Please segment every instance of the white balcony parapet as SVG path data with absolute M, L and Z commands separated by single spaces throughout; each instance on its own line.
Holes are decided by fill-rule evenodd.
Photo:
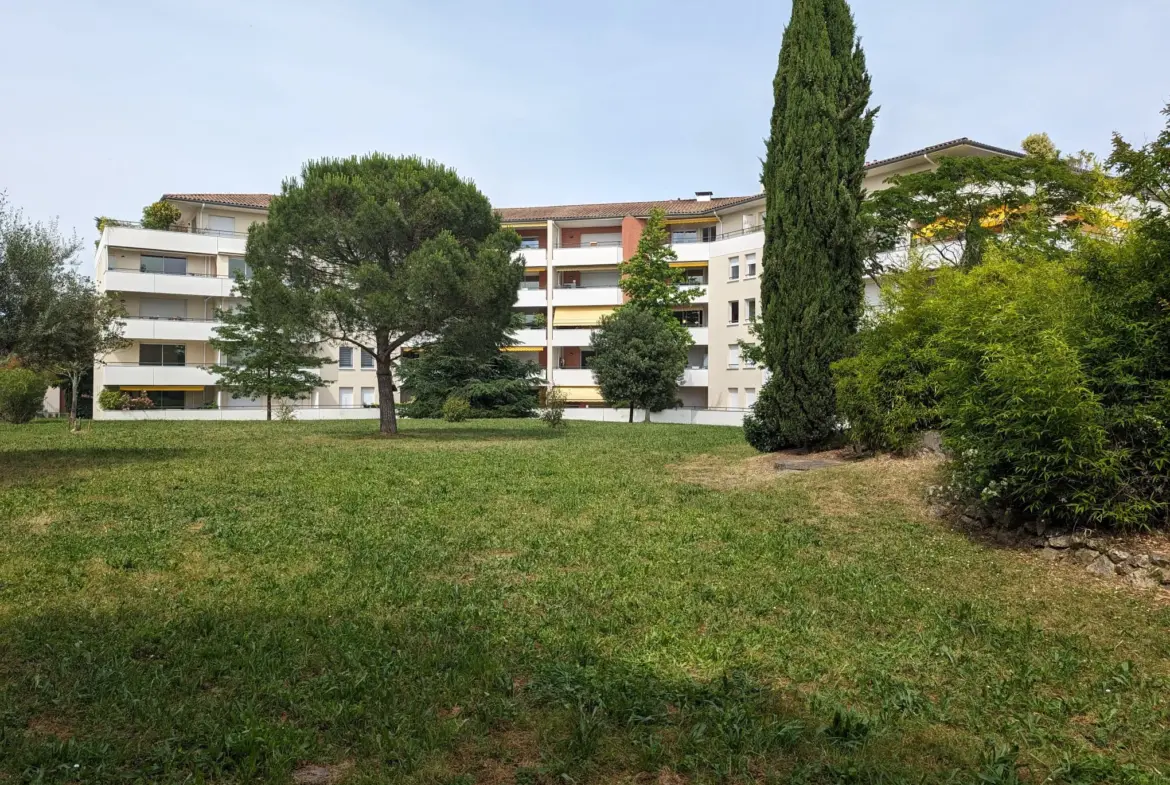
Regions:
M 683 243 L 674 243 L 671 245 L 677 256 L 677 260 L 681 262 L 710 261 L 711 256 L 711 242 L 685 242 Z
M 593 330 L 590 328 L 555 328 L 553 331 L 553 337 L 552 342 L 555 347 L 571 347 L 586 346 L 590 345 Z
M 546 255 L 548 251 L 544 248 L 522 248 L 513 254 L 513 260 L 518 260 L 523 259 L 527 267 L 542 267 L 546 265 L 547 261 Z
M 704 346 L 709 344 L 709 332 L 707 327 L 689 327 L 688 330 L 695 345 L 700 346 Z
M 210 256 L 223 255 L 244 256 L 246 248 L 246 235 L 241 233 L 223 234 L 146 229 L 129 226 L 107 226 L 104 231 L 104 238 L 106 245 L 113 247 L 139 249 L 158 252 Z
M 143 273 L 132 270 L 106 270 L 102 275 L 103 291 L 151 293 L 209 297 L 232 297 L 235 287 L 235 278 L 189 275 L 172 275 L 156 273 Z
M 121 320 L 124 324 L 123 336 L 128 339 L 139 340 L 206 341 L 210 339 L 218 322 L 211 320 L 197 320 L 154 318 L 126 317 Z
M 217 384 L 217 378 L 211 371 L 209 366 L 192 365 L 178 366 L 159 366 L 110 363 L 103 367 L 104 384 L 132 388 L 136 385 L 149 386 L 211 386 Z
M 578 369 L 554 368 L 553 373 L 553 382 L 554 386 L 569 386 L 573 387 L 588 386 L 596 386 L 597 382 L 592 370 L 588 369 Z
M 621 305 L 623 301 L 622 290 L 617 286 L 610 287 L 559 287 L 553 290 L 553 306 L 614 306 Z
M 709 384 L 709 371 L 706 369 L 688 369 L 684 372 L 682 384 L 683 387 L 707 387 Z
M 691 301 L 694 304 L 707 304 L 709 301 L 708 292 L 708 288 L 706 284 L 699 285 L 685 284 L 679 287 L 680 289 L 698 291 L 698 295 L 695 299 Z
M 530 289 L 520 288 L 518 292 L 517 300 L 515 304 L 516 307 L 543 307 L 547 305 L 548 290 L 544 289 Z
M 623 248 L 619 245 L 598 245 L 570 248 L 554 248 L 553 253 L 553 261 L 556 266 L 614 265 L 621 263 L 623 256 Z
M 545 328 L 524 328 L 516 331 L 515 336 L 517 346 L 530 347 L 534 349 L 541 349 L 546 348 L 547 342 L 547 332 Z

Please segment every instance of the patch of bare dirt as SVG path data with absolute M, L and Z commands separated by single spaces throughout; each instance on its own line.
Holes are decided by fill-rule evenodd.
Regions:
M 924 495 L 925 488 L 941 463 L 941 459 L 931 456 L 908 458 L 882 456 L 850 464 L 845 470 L 848 474 L 812 472 L 797 476 L 815 507 L 824 515 L 836 517 L 849 517 L 863 514 L 881 505 L 895 505 L 918 517 L 927 515 L 927 507 Z
M 317 764 L 306 764 L 299 767 L 293 772 L 292 778 L 295 785 L 334 785 L 343 781 L 352 770 L 354 765 L 352 761 L 343 761 L 336 764 L 321 765 Z
M 74 736 L 72 728 L 60 719 L 46 715 L 38 715 L 29 720 L 27 730 L 37 735 L 52 736 L 62 741 L 68 740 Z
M 56 521 L 56 517 L 48 512 L 43 512 L 25 517 L 20 521 L 27 533 L 35 535 L 42 535 L 47 533 L 50 528 Z
M 775 469 L 776 456 L 769 454 L 755 456 L 745 459 L 736 460 L 709 454 L 702 454 L 682 463 L 669 465 L 665 468 L 679 481 L 700 486 L 714 490 L 748 490 L 765 485 L 780 476 Z
M 536 768 L 540 762 L 538 738 L 533 730 L 510 728 L 472 741 L 462 747 L 451 764 L 455 772 L 472 775 L 477 785 L 514 785 L 518 770 Z

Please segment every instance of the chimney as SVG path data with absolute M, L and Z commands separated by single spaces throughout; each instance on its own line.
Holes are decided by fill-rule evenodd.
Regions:
M 695 191 L 696 202 L 707 202 L 711 201 L 713 195 L 713 191 Z

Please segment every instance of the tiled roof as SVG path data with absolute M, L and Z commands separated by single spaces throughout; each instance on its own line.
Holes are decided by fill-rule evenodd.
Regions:
M 267 210 L 273 196 L 269 194 L 210 193 L 189 193 L 187 194 L 164 194 L 161 199 L 169 200 L 213 204 L 223 206 Z
M 1017 157 L 1024 157 L 1024 154 L 1018 151 L 978 142 L 966 137 L 961 138 L 938 144 L 889 158 L 868 162 L 866 168 L 871 169 L 910 159 L 960 146 L 968 146 L 1003 155 Z
M 698 201 L 696 198 L 650 201 L 507 208 L 496 209 L 503 221 L 508 223 L 532 220 L 557 220 L 622 218 L 626 216 L 647 216 L 653 207 L 662 209 L 668 217 L 697 216 L 713 213 L 718 210 L 763 198 L 761 194 L 747 196 L 712 198 L 707 201 Z

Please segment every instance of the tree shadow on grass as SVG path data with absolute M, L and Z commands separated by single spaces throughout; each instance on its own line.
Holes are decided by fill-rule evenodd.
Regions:
M 0 451 L 0 489 L 27 484 L 42 485 L 46 484 L 59 485 L 66 479 L 81 473 L 97 470 L 104 470 L 128 463 L 158 463 L 182 457 L 191 451 L 185 448 L 62 447 L 58 449 L 7 450 Z
M 377 432 L 330 434 L 327 438 L 343 441 L 364 442 L 374 441 L 392 445 L 396 443 L 416 444 L 421 443 L 444 443 L 464 441 L 505 443 L 523 441 L 541 441 L 561 438 L 563 433 L 552 429 L 488 427 L 430 427 L 415 429 L 406 427 L 393 436 L 385 436 Z
M 964 738 L 942 736 L 928 756 L 900 740 L 906 728 L 779 685 L 765 673 L 731 669 L 712 679 L 665 676 L 643 663 L 602 655 L 588 639 L 580 637 L 549 645 L 493 630 L 492 620 L 474 602 L 458 606 L 441 602 L 377 616 L 349 612 L 343 603 L 318 614 L 223 606 L 130 608 L 102 613 L 60 611 L 12 619 L 0 647 L 0 773 L 27 780 L 100 782 L 140 778 L 162 783 L 195 779 L 286 782 L 297 765 L 350 762 L 361 781 L 380 781 L 395 774 L 409 781 L 581 782 L 682 775 L 704 780 L 798 781 L 807 783 L 975 781 L 971 776 L 947 777 L 980 768 L 979 752 Z

